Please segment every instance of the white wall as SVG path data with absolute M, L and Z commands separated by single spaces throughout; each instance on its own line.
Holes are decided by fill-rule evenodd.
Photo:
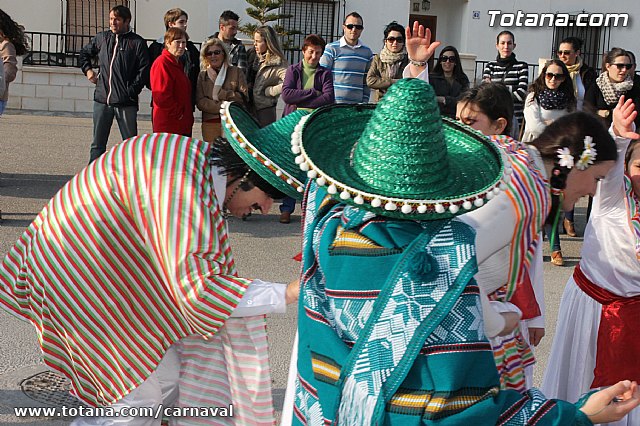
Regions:
M 0 8 L 19 24 L 23 25 L 27 31 L 50 32 L 60 32 L 60 25 L 61 21 L 60 16 L 61 4 L 60 0 L 0 0 Z
M 640 19 L 640 2 L 636 0 L 619 0 L 615 2 L 604 2 L 600 0 L 565 0 L 561 2 L 546 0 L 538 0 L 534 2 L 529 0 L 517 0 L 506 2 L 502 0 L 469 0 L 466 8 L 462 8 L 465 35 L 461 43 L 463 50 L 477 54 L 479 60 L 489 60 L 495 58 L 497 52 L 495 48 L 495 38 L 498 33 L 505 29 L 512 31 L 516 38 L 517 46 L 515 50 L 517 57 L 530 63 L 537 63 L 539 57 L 549 57 L 552 47 L 553 29 L 548 27 L 509 27 L 489 26 L 490 18 L 487 10 L 500 10 L 506 13 L 516 13 L 519 9 L 526 13 L 540 12 L 549 13 L 558 12 L 575 14 L 584 10 L 590 13 L 630 13 L 630 18 L 628 27 L 617 27 L 611 29 L 611 47 L 618 46 L 638 50 L 637 39 L 640 34 L 640 25 L 633 20 Z M 475 9 L 481 12 L 481 19 L 472 19 L 472 13 Z

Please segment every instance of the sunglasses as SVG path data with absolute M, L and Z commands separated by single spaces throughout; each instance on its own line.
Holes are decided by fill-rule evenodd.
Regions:
M 208 51 L 205 55 L 205 56 L 209 56 L 220 55 L 222 52 L 222 50 L 215 50 L 211 51 Z
M 448 62 L 455 63 L 455 56 L 443 56 L 441 57 L 440 57 L 439 61 L 444 63 Z
M 386 41 L 390 43 L 394 43 L 395 42 L 400 43 L 398 44 L 404 43 L 405 40 L 404 37 L 389 37 L 385 39 L 387 40 Z
M 364 26 L 359 24 L 346 24 L 344 25 L 347 29 L 351 30 L 355 28 L 355 29 L 359 30 L 363 30 Z
M 574 52 L 571 50 L 558 50 L 557 54 L 560 56 L 561 55 L 565 55 L 567 56 Z
M 566 77 L 564 74 L 557 74 L 549 72 L 548 71 L 545 75 L 545 77 L 549 80 L 555 79 L 559 81 L 564 81 Z
M 632 68 L 633 66 L 633 64 L 629 63 L 613 63 L 612 66 L 615 66 L 620 70 L 624 68 L 628 70 Z

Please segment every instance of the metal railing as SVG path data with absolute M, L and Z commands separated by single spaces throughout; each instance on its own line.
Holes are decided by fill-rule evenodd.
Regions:
M 24 32 L 30 38 L 30 49 L 23 59 L 23 65 L 48 66 L 71 67 L 79 67 L 79 57 L 80 49 L 89 43 L 94 36 L 73 34 L 66 34 L 43 32 Z M 154 39 L 145 39 L 148 45 L 155 41 Z M 199 50 L 202 43 L 194 43 Z M 95 62 L 93 67 L 97 67 L 97 62 Z

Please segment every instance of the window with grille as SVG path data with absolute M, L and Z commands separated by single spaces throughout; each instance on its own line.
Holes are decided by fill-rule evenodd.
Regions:
M 316 34 L 321 36 L 328 43 L 342 36 L 341 24 L 344 11 L 339 6 L 340 1 L 332 0 L 286 0 L 280 10 L 280 14 L 291 15 L 290 18 L 281 19 L 279 23 L 285 31 L 297 31 L 298 33 L 282 37 L 283 45 L 290 63 L 295 63 L 301 60 L 301 48 L 305 37 L 310 34 Z
M 601 70 L 603 54 L 610 49 L 610 34 L 611 28 L 607 26 L 598 27 L 596 26 L 576 26 L 577 15 L 570 15 L 568 26 L 555 27 L 554 32 L 552 55 L 553 59 L 557 57 L 557 50 L 561 41 L 570 36 L 580 38 L 583 42 L 581 52 L 581 56 L 586 63 L 597 70 Z
M 109 29 L 109 12 L 111 8 L 117 5 L 123 5 L 130 8 L 130 0 L 67 0 L 65 32 L 66 36 L 66 51 L 69 53 L 79 52 L 82 47 L 89 42 L 90 39 L 98 33 Z

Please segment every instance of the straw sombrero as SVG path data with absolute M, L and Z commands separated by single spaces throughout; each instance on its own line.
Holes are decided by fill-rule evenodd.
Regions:
M 310 112 L 297 110 L 283 118 L 263 128 L 258 123 L 240 104 L 227 102 L 223 102 L 220 112 L 222 127 L 229 143 L 247 165 L 278 190 L 293 198 L 302 199 L 306 178 L 306 173 L 300 170 L 294 161 L 295 157 L 290 148 L 291 133 L 299 120 Z
M 511 166 L 498 149 L 486 136 L 462 124 L 440 116 L 435 94 L 429 83 L 416 79 L 404 79 L 395 83 L 377 105 L 335 105 L 323 107 L 302 118 L 292 135 L 291 148 L 301 169 L 320 186 L 327 186 L 327 191 L 341 201 L 384 216 L 404 219 L 427 220 L 442 219 L 465 213 L 481 206 L 505 188 L 511 173 Z

